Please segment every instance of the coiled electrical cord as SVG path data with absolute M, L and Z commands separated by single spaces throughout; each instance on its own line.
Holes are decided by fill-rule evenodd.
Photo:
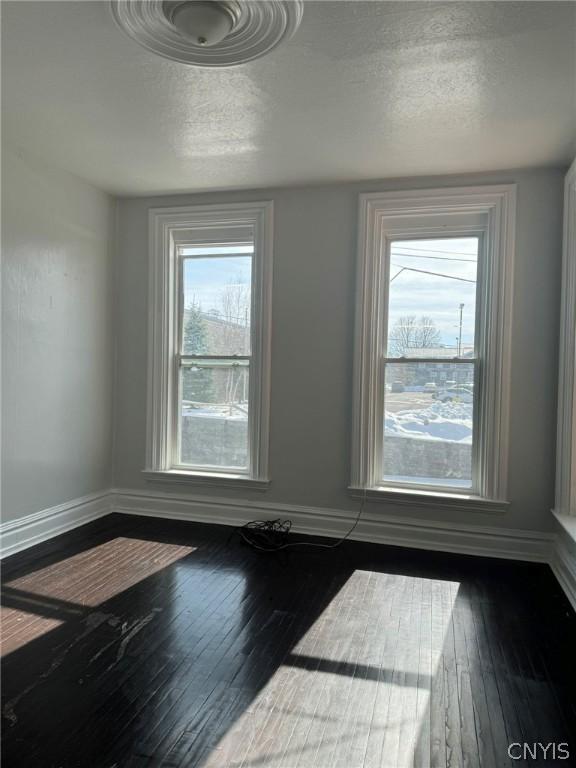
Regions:
M 267 552 L 274 552 L 290 548 L 304 546 L 325 549 L 333 549 L 341 545 L 352 533 L 356 528 L 364 511 L 366 500 L 366 491 L 364 491 L 359 510 L 354 523 L 344 536 L 333 543 L 327 544 L 314 542 L 300 541 L 291 542 L 288 540 L 292 525 L 292 521 L 279 519 L 264 521 L 251 521 L 238 528 L 237 532 L 246 543 L 257 550 Z

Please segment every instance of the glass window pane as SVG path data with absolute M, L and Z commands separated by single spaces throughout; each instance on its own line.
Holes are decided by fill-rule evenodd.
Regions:
M 182 354 L 219 355 L 250 355 L 250 346 L 251 256 L 244 256 L 185 257 L 183 265 L 183 281 L 184 303 L 182 335 Z
M 394 241 L 390 246 L 389 306 L 388 327 L 388 357 L 472 357 L 474 353 L 478 243 L 478 237 L 461 238 L 427 239 Z
M 248 469 L 248 398 L 249 372 L 248 365 L 220 366 L 214 364 L 185 366 L 181 368 L 180 437 L 180 464 L 197 467 L 244 470 Z
M 388 363 L 386 367 L 385 388 L 385 415 L 383 457 L 383 480 L 387 482 L 472 488 L 472 474 L 474 364 L 456 363 Z
M 185 256 L 206 256 L 219 255 L 254 254 L 254 247 L 252 244 L 242 245 L 218 245 L 208 244 L 206 245 L 193 245 L 180 248 L 180 253 Z

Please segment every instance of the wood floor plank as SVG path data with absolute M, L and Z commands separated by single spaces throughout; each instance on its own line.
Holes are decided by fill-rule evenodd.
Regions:
M 481 603 L 482 597 L 478 590 L 478 585 L 475 581 L 471 598 L 470 623 L 468 627 L 467 641 L 479 673 L 482 677 L 486 706 L 485 722 L 487 717 L 489 725 L 484 732 L 489 734 L 493 745 L 491 755 L 492 764 L 496 768 L 509 768 L 512 762 L 508 754 L 508 745 L 512 742 L 507 738 L 506 727 L 506 717 L 504 711 L 500 689 L 489 640 L 486 635 Z
M 415 742 L 413 748 L 413 766 L 426 768 L 430 767 L 432 748 L 431 725 L 431 705 L 433 672 L 432 615 L 432 580 L 422 579 L 422 591 L 417 620 L 420 631 L 418 670 L 416 722 Z
M 385 726 L 385 733 L 382 754 L 382 761 L 384 765 L 398 765 L 398 757 L 403 748 L 401 741 L 404 695 L 404 689 L 407 684 L 406 675 L 406 670 L 408 654 L 407 644 L 410 631 L 409 619 L 413 601 L 416 579 L 407 576 L 404 581 L 404 588 L 399 607 L 398 640 L 392 665 L 392 674 L 390 682 L 390 697 L 388 707 L 388 716 Z
M 444 670 L 444 647 L 446 635 L 446 628 L 443 622 L 442 595 L 442 583 L 435 579 L 431 586 L 431 680 L 429 708 L 430 712 L 430 742 L 429 763 L 431 768 L 446 768 L 447 761 L 446 754 L 446 704 L 444 692 L 445 675 Z
M 495 768 L 498 762 L 495 753 L 493 739 L 493 728 L 489 712 L 484 672 L 480 660 L 477 643 L 476 628 L 474 621 L 473 584 L 470 584 L 466 600 L 462 602 L 460 613 L 469 669 L 476 734 L 476 740 L 479 750 L 478 756 L 480 765 L 484 768 Z
M 451 583 L 447 583 L 442 592 L 442 622 L 446 628 L 443 655 L 443 660 L 445 719 L 446 768 L 460 768 L 464 765 L 463 748 L 462 744 L 463 740 L 461 725 L 460 690 L 457 665 L 455 635 L 455 606 L 458 586 L 454 587 Z M 470 729 L 470 722 L 465 726 Z
M 377 768 L 384 764 L 384 746 L 389 718 L 392 683 L 396 662 L 396 656 L 400 641 L 399 634 L 402 599 L 409 580 L 401 575 L 387 575 L 386 590 L 383 596 L 383 608 L 384 618 L 382 630 L 383 634 L 383 646 L 378 674 L 376 697 L 374 703 L 364 762 L 367 768 Z

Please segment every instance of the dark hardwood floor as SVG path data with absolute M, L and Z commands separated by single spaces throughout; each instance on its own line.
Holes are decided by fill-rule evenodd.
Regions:
M 264 768 L 473 767 L 576 765 L 576 618 L 548 567 L 348 542 L 333 551 L 305 548 L 272 555 L 252 551 L 226 528 L 123 516 L 111 516 L 7 559 L 3 568 L 3 766 L 34 768 L 181 766 Z M 509 743 L 569 744 L 563 751 L 514 760 L 508 755 Z

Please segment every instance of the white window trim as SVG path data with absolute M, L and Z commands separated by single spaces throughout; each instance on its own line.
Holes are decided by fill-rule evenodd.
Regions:
M 562 515 L 576 515 L 576 378 L 575 374 L 576 364 L 576 159 L 567 174 L 565 181 L 563 249 L 561 310 L 558 409 L 556 486 L 555 513 Z
M 356 309 L 351 491 L 369 489 L 371 498 L 427 498 L 439 503 L 452 499 L 459 505 L 473 509 L 504 509 L 507 504 L 511 341 L 516 185 L 502 185 L 364 194 L 360 196 Z M 441 488 L 437 492 L 379 485 L 374 478 L 374 462 L 376 419 L 381 387 L 379 365 L 382 333 L 383 283 L 387 240 L 400 234 L 397 226 L 398 218 L 406 219 L 406 233 L 415 232 L 409 222 L 426 216 L 441 216 L 443 221 L 454 216 L 455 230 L 464 217 L 483 217 L 485 237 L 485 261 L 483 282 L 487 291 L 483 340 L 485 359 L 482 401 L 482 439 L 478 447 L 479 464 L 483 469 L 480 494 L 474 494 Z M 441 236 L 444 229 L 440 226 L 434 236 Z
M 273 202 L 206 205 L 151 209 L 149 213 L 149 239 L 150 247 L 148 378 L 146 462 L 144 473 L 148 479 L 164 482 L 190 482 L 199 484 L 266 488 L 269 482 L 268 471 L 270 394 L 272 258 L 273 228 Z M 177 284 L 177 250 L 179 245 L 190 241 L 190 231 L 198 232 L 203 228 L 253 226 L 254 247 L 252 277 L 250 402 L 249 417 L 249 442 L 250 466 L 247 473 L 232 474 L 228 472 L 172 469 L 171 459 L 174 436 L 174 387 L 178 307 Z

